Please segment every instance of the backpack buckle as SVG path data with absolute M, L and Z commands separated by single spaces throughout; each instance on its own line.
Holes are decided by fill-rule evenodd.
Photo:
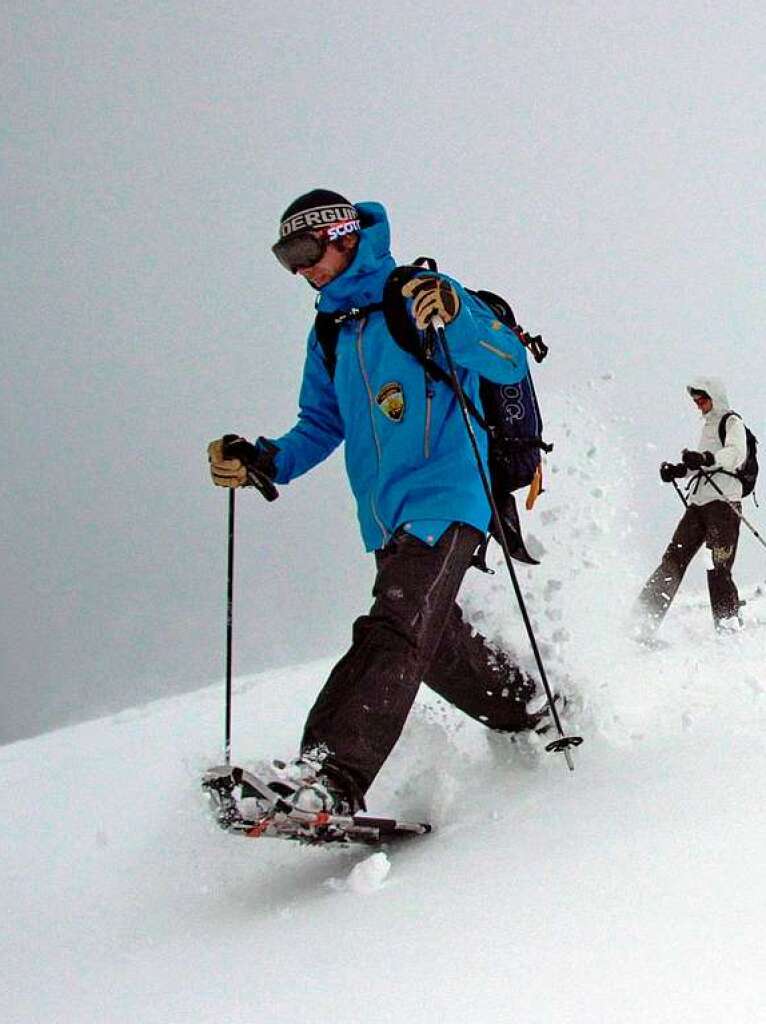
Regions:
M 357 307 L 353 307 L 348 310 L 333 314 L 333 323 L 340 326 L 349 320 L 356 320 L 361 319 L 363 315 L 363 311 Z

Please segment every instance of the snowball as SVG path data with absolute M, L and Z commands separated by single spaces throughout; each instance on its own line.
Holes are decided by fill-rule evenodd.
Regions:
M 369 894 L 382 888 L 390 870 L 390 862 L 385 852 L 377 852 L 354 866 L 348 878 L 348 888 L 358 894 Z

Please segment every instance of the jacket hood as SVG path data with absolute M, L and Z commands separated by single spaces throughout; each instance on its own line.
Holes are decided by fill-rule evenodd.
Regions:
M 691 394 L 692 389 L 704 391 L 709 395 L 712 401 L 713 405 L 712 411 L 720 415 L 730 409 L 729 401 L 725 386 L 719 378 L 700 376 L 693 379 L 687 386 L 687 392 Z
M 344 272 L 320 290 L 318 308 L 325 313 L 380 301 L 386 279 L 395 266 L 395 262 L 390 252 L 390 228 L 385 208 L 378 202 L 363 202 L 354 204 L 359 212 L 362 225 L 358 247 L 354 260 Z

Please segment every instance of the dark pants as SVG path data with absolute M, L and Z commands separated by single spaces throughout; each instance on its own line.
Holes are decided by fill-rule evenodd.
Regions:
M 352 781 L 362 794 L 368 789 L 401 734 L 421 681 L 461 710 L 494 729 L 516 731 L 529 727 L 524 703 L 535 693 L 535 682 L 518 670 L 503 653 L 494 649 L 464 621 L 455 598 L 482 535 L 469 525 L 454 523 L 433 547 L 401 531 L 376 555 L 377 571 L 370 613 L 355 620 L 352 646 L 333 670 L 308 717 L 302 741 L 303 752 L 325 747 L 329 763 Z
M 731 574 L 737 548 L 740 520 L 733 507 L 724 501 L 715 501 L 702 505 L 689 505 L 678 525 L 658 567 L 646 583 L 639 597 L 639 605 L 655 626 L 659 626 L 675 595 L 691 560 L 704 542 L 711 552 L 713 567 L 707 571 L 708 588 L 714 622 L 717 627 L 724 620 L 737 616 L 739 611 L 739 596 Z

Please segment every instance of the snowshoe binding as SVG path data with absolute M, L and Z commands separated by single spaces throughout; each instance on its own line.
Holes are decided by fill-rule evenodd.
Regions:
M 429 833 L 431 829 L 429 824 L 355 814 L 360 803 L 342 794 L 324 773 L 315 771 L 317 766 L 300 759 L 289 764 L 276 762 L 260 776 L 239 767 L 223 766 L 209 769 L 203 776 L 202 787 L 209 797 L 214 817 L 218 825 L 225 830 L 249 838 L 276 838 L 293 840 L 308 845 L 341 844 L 348 845 L 356 843 L 371 845 Z

